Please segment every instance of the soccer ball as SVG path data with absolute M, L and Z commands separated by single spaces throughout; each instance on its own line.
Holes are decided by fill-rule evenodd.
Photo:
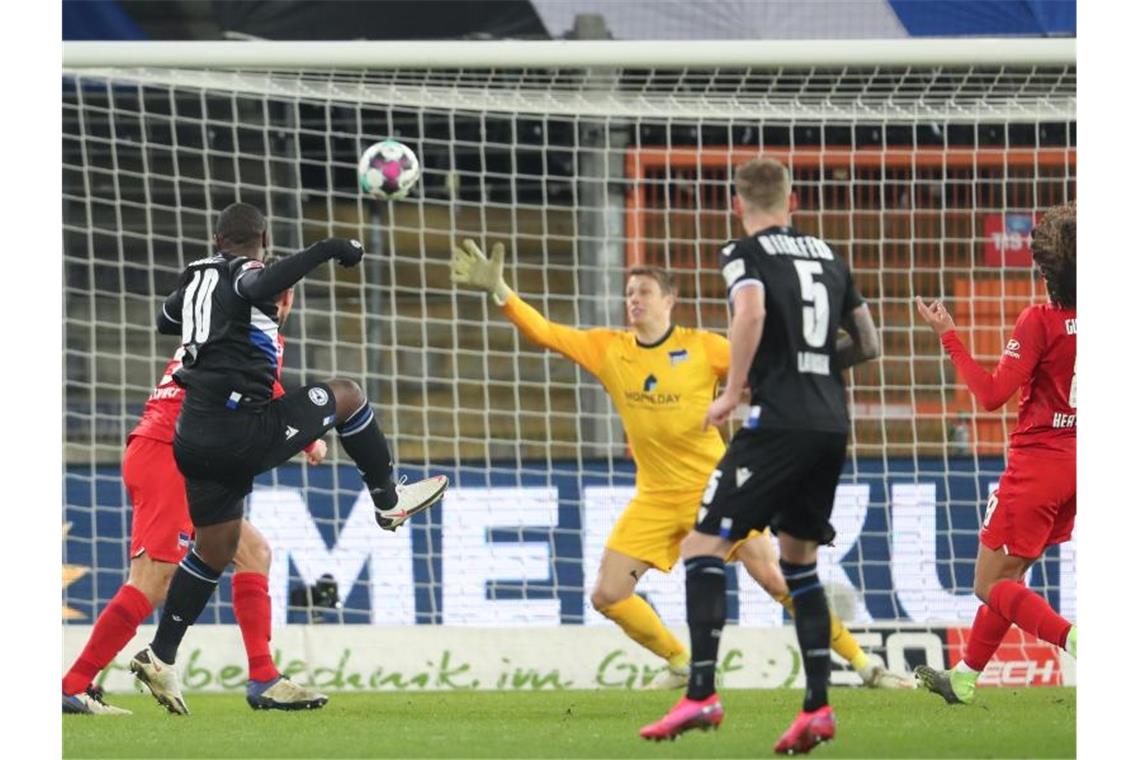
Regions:
M 391 138 L 374 144 L 365 150 L 358 163 L 358 177 L 361 188 L 371 196 L 384 200 L 397 200 L 405 197 L 421 176 L 421 168 L 417 155 L 406 145 Z

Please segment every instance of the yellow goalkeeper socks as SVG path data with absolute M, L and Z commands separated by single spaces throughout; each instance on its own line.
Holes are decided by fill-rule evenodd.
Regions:
M 687 662 L 688 655 L 683 645 L 664 625 L 660 618 L 650 605 L 640 596 L 635 594 L 598 611 L 620 626 L 629 637 L 673 665 L 675 661 L 681 661 L 681 655 Z
M 830 644 L 832 649 L 851 665 L 853 669 L 859 670 L 866 666 L 869 661 L 867 656 L 840 618 L 832 610 L 830 614 L 831 632 Z M 776 600 L 794 617 L 794 604 L 790 594 L 784 594 Z

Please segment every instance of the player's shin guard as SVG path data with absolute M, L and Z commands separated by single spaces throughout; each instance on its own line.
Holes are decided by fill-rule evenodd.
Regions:
M 242 572 L 233 574 L 232 581 L 234 615 L 240 628 L 248 659 L 250 681 L 270 681 L 280 675 L 270 653 L 271 623 L 271 602 L 268 592 L 268 579 L 264 574 L 253 572 Z
M 341 445 L 356 464 L 371 494 L 377 509 L 386 510 L 393 508 L 399 502 L 393 477 L 393 462 L 386 439 L 379 427 L 369 402 L 365 400 L 361 407 L 337 427 Z
M 151 647 L 155 655 L 166 664 L 174 664 L 179 646 L 188 627 L 195 622 L 214 592 L 221 574 L 213 569 L 192 550 L 186 554 L 172 578 L 167 595 L 167 599 Z
M 815 563 L 804 565 L 791 564 L 781 560 L 780 567 L 788 585 L 795 607 L 795 624 L 797 636 L 803 659 L 807 685 L 803 707 L 804 712 L 812 712 L 827 704 L 827 690 L 830 672 L 830 640 L 831 622 L 826 596 L 817 574 Z
M 84 691 L 100 671 L 110 663 L 135 634 L 139 625 L 152 612 L 152 606 L 146 596 L 139 589 L 125 584 L 118 591 L 97 619 L 86 645 L 71 668 L 63 678 L 63 695 L 75 695 Z
M 1010 621 L 988 605 L 980 605 L 971 628 L 963 660 L 968 668 L 976 672 L 982 672 L 998 648 L 1011 625 Z
M 1064 648 L 1071 625 L 1067 620 L 1056 613 L 1045 599 L 1030 590 L 1023 585 L 1011 580 L 1003 580 L 992 586 L 987 604 L 1003 617 L 1015 624 L 1024 631 L 1060 648 Z
M 716 691 L 715 678 L 720 636 L 726 620 L 726 589 L 724 560 L 714 556 L 700 556 L 685 560 L 686 579 L 687 622 L 690 630 L 692 663 L 687 696 L 693 700 L 704 700 Z

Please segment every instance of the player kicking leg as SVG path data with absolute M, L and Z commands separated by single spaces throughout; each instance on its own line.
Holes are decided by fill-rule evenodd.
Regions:
M 767 532 L 754 532 L 730 553 L 728 560 L 738 559 L 751 576 L 773 599 L 779 603 L 794 617 L 794 602 L 789 592 L 787 583 L 780 571 L 779 561 Z M 913 677 L 895 673 L 878 664 L 872 662 L 841 619 L 831 610 L 830 615 L 831 649 L 842 657 L 859 675 L 867 688 L 902 689 L 913 689 L 917 685 Z
M 390 531 L 439 501 L 447 487 L 447 478 L 439 476 L 398 487 L 392 477 L 392 464 L 385 439 L 360 388 L 353 381 L 336 380 L 300 388 L 271 403 L 261 419 L 231 421 L 221 417 L 188 415 L 184 407 L 174 448 L 181 472 L 185 475 L 189 508 L 196 532 L 195 546 L 177 567 L 154 640 L 131 660 L 131 671 L 147 686 L 156 700 L 174 714 L 189 714 L 174 665 L 182 638 L 208 602 L 225 567 L 234 559 L 241 530 L 245 497 L 252 488 L 252 476 L 280 465 L 335 424 L 343 448 L 355 461 L 374 500 L 378 525 Z M 233 448 L 222 461 L 204 454 L 201 442 L 212 436 Z M 247 695 L 253 707 L 273 707 L 281 700 L 252 684 Z M 277 680 L 277 693 L 292 689 L 290 682 Z M 298 432 L 287 438 L 290 428 Z M 206 473 L 218 480 L 206 480 Z

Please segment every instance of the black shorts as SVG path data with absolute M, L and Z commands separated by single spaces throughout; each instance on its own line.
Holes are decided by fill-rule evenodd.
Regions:
M 185 479 L 190 518 L 194 526 L 205 526 L 242 518 L 244 511 L 244 499 L 252 490 L 254 477 L 287 461 L 335 425 L 335 400 L 328 385 L 318 383 L 295 389 L 258 410 L 182 408 L 178 421 L 173 446 L 176 462 Z
M 836 490 L 846 457 L 847 434 L 833 432 L 761 429 L 741 429 L 734 437 L 720 462 L 711 475 L 703 497 L 695 528 L 698 532 L 734 541 L 745 538 L 751 530 L 769 527 L 797 538 L 827 544 L 833 541 L 835 532 L 829 521 Z

